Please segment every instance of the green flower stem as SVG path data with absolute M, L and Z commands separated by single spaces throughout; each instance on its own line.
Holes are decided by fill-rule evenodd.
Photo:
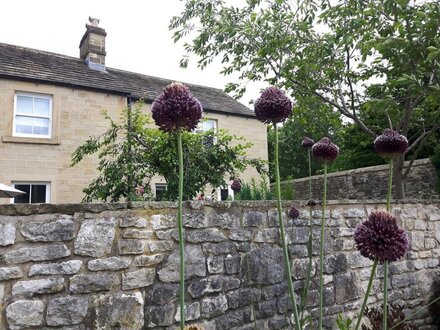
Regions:
M 312 221 L 312 204 L 309 207 L 309 237 L 307 246 L 308 254 L 308 258 L 307 273 L 304 287 L 303 292 L 301 299 L 301 320 L 302 320 L 306 305 L 306 301 L 311 279 L 312 263 L 313 262 L 312 255 L 313 226 Z M 311 170 L 312 172 L 311 165 L 311 151 L 309 148 L 308 153 L 309 179 L 309 202 L 312 198 L 312 189 Z
M 371 272 L 366 292 L 365 293 L 364 299 L 361 307 L 356 325 L 354 330 L 358 330 L 360 326 L 367 303 L 368 299 L 371 289 L 373 281 L 375 276 L 376 270 L 378 264 L 378 260 L 376 259 L 375 258 Z
M 322 210 L 321 230 L 320 237 L 320 267 L 319 280 L 320 278 L 319 287 L 319 317 L 318 330 L 322 330 L 323 320 L 323 293 L 324 295 L 323 288 L 323 270 L 324 248 L 324 240 L 325 218 L 326 205 L 327 193 L 327 161 L 324 164 L 324 185 L 323 189 Z
M 287 279 L 289 293 L 292 305 L 294 315 L 295 329 L 297 330 L 301 330 L 294 289 L 293 284 L 290 264 L 287 245 L 286 242 L 284 225 L 282 217 L 281 192 L 280 185 L 280 178 L 278 153 L 278 129 L 275 122 L 274 124 L 275 142 L 275 153 L 274 157 L 275 163 L 276 190 L 277 200 L 277 206 L 279 226 L 283 252 L 284 262 L 285 271 Z
M 179 276 L 180 280 L 179 287 L 180 314 L 180 329 L 183 330 L 185 326 L 185 262 L 184 237 L 183 232 L 182 209 L 183 187 L 183 159 L 182 140 L 181 131 L 179 128 L 177 131 L 178 152 L 179 164 L 179 175 L 178 198 L 178 227 L 179 245 L 180 263 Z
M 383 284 L 384 288 L 383 307 L 383 330 L 387 330 L 388 308 L 388 261 L 385 261 L 383 266 L 384 274 L 384 280 Z M 391 209 L 392 182 L 393 172 L 393 159 L 390 159 L 389 170 L 388 186 L 387 199 L 387 204 L 386 208 L 389 213 Z

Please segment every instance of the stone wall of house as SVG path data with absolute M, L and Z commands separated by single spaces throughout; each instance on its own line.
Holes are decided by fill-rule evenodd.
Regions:
M 388 165 L 379 165 L 351 170 L 331 173 L 328 176 L 328 198 L 333 199 L 352 199 L 356 200 L 386 198 L 387 191 Z M 436 189 L 436 184 L 438 177 L 436 170 L 429 159 L 421 159 L 415 161 L 405 184 L 406 198 L 429 199 L 438 198 L 439 193 Z M 308 178 L 302 178 L 282 182 L 282 186 L 293 184 L 295 199 L 309 199 L 309 183 Z M 320 199 L 322 195 L 322 185 L 323 175 L 312 176 L 312 193 L 315 198 Z
M 178 316 L 178 254 L 176 224 L 176 204 L 172 203 L 137 204 L 130 210 L 122 204 L 43 205 L 0 205 L 0 329 L 176 329 Z M 184 210 L 184 221 L 186 228 L 186 315 L 188 322 L 202 324 L 206 330 L 235 329 L 283 329 L 287 323 L 288 300 L 277 224 L 275 202 L 255 202 L 187 203 Z M 367 284 L 372 262 L 358 255 L 352 238 L 355 226 L 374 209 L 384 209 L 384 202 L 331 202 L 326 213 L 325 260 L 325 328 L 332 329 L 337 314 L 355 315 Z M 390 301 L 404 305 L 408 312 L 424 305 L 439 285 L 440 235 L 440 203 L 408 202 L 392 206 L 400 224 L 410 232 L 413 247 L 405 259 L 390 265 Z M 301 293 L 307 261 L 307 244 L 309 230 L 308 209 L 299 203 L 300 217 L 294 220 L 286 218 L 287 234 L 297 292 Z M 314 277 L 307 304 L 309 313 L 315 318 L 317 314 L 317 255 L 312 266 Z M 435 329 L 430 312 L 426 310 L 416 316 L 417 329 Z M 381 287 L 382 270 L 380 266 L 369 303 L 380 304 L 381 294 L 375 291 Z M 321 212 L 317 208 L 313 213 L 314 252 L 317 248 Z M 284 203 L 286 210 L 292 203 Z

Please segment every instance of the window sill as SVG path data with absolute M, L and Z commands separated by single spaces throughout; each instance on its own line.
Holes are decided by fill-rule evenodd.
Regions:
M 39 138 L 25 137 L 7 136 L 3 136 L 2 138 L 2 142 L 5 143 L 16 143 L 35 144 L 56 145 L 60 145 L 60 142 L 58 138 Z

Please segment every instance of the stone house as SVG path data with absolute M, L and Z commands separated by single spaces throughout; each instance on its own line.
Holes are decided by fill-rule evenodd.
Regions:
M 143 98 L 147 112 L 150 108 L 152 103 L 166 85 L 173 81 L 164 79 L 106 67 L 105 62 L 106 53 L 105 48 L 106 31 L 98 25 L 98 20 L 91 19 L 91 24 L 86 24 L 86 31 L 80 42 L 80 57 L 76 58 L 48 52 L 0 43 L 0 182 L 14 186 L 30 193 L 15 202 L 34 203 L 76 203 L 82 200 L 83 195 L 82 191 L 97 174 L 97 157 L 89 157 L 73 168 L 70 165 L 72 152 L 91 135 L 101 135 L 106 129 L 107 124 L 102 113 L 105 109 L 112 118 L 119 118 L 121 111 L 130 103 Z M 202 103 L 205 120 L 202 128 L 227 129 L 253 143 L 249 156 L 267 159 L 267 146 L 266 127 L 255 118 L 253 111 L 249 109 L 218 89 L 197 85 L 188 84 L 191 91 Z M 152 185 L 153 191 L 159 192 L 165 188 L 163 179 L 159 177 L 153 179 Z M 245 181 L 259 176 L 254 169 L 247 169 L 241 177 Z M 0 203 L 14 202 L 2 199 Z

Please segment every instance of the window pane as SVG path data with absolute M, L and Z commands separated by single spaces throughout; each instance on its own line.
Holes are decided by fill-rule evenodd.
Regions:
M 32 185 L 31 190 L 32 191 L 31 196 L 31 203 L 45 203 L 46 201 L 46 185 Z
M 221 199 L 222 201 L 227 200 L 229 193 L 228 195 L 228 190 L 227 188 L 225 189 L 221 189 L 220 191 Z
M 19 96 L 18 94 L 17 99 L 17 104 L 16 109 L 17 113 L 22 114 L 32 114 L 33 110 L 33 99 L 32 97 L 24 96 Z
M 49 123 L 50 123 L 49 119 L 37 118 L 33 118 L 33 134 L 38 135 L 49 135 Z
M 19 184 L 15 184 L 15 189 L 21 190 L 22 191 L 27 193 L 18 196 L 14 198 L 14 203 L 29 203 L 30 189 L 30 185 L 24 185 L 26 184 L 21 185 Z
M 163 184 L 157 184 L 155 185 L 156 191 L 155 190 L 156 196 L 156 200 L 160 200 L 164 197 L 164 193 L 165 195 L 167 189 L 167 185 Z
M 27 134 L 32 134 L 32 118 L 28 117 L 18 116 L 16 116 L 16 133 Z
M 213 120 L 208 120 L 204 122 L 203 123 L 203 129 L 204 131 L 208 131 L 212 129 L 215 129 L 215 121 Z
M 34 98 L 34 114 L 37 115 L 49 116 L 50 112 L 50 100 L 48 99 L 38 98 Z

